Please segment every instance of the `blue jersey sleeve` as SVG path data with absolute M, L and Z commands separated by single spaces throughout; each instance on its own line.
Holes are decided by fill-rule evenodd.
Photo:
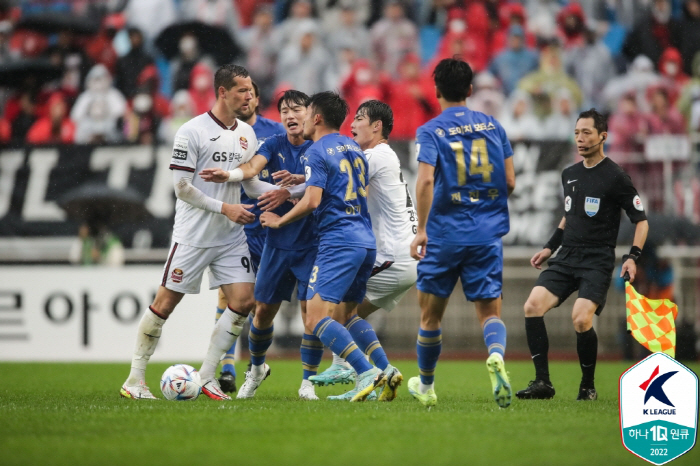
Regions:
M 435 141 L 431 133 L 423 128 L 419 128 L 416 141 L 416 149 L 418 161 L 428 164 L 432 166 L 436 166 L 438 162 L 438 149 L 435 143 Z
M 262 141 L 256 153 L 265 157 L 268 162 L 269 162 L 275 152 L 275 148 L 276 144 L 275 143 L 277 139 L 273 136 Z
M 307 186 L 316 186 L 326 190 L 328 174 L 328 168 L 323 154 L 316 150 L 312 149 L 305 154 L 307 158 L 305 165 L 305 177 Z

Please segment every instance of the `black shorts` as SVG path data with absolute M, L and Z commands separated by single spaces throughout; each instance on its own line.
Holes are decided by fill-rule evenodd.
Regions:
M 535 285 L 544 287 L 560 299 L 556 308 L 567 299 L 574 291 L 579 290 L 578 297 L 587 299 L 599 305 L 595 313 L 599 316 L 605 305 L 608 290 L 611 283 L 615 260 L 614 249 L 609 247 L 572 248 L 562 247 L 556 257 L 548 261 L 549 267 L 541 273 Z

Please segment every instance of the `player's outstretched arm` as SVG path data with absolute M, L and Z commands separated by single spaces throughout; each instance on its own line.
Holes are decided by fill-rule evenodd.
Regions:
M 306 190 L 304 197 L 288 212 L 282 217 L 270 212 L 264 212 L 260 217 L 260 221 L 263 227 L 276 228 L 280 228 L 288 224 L 298 220 L 312 213 L 321 203 L 323 192 L 322 188 L 315 186 L 308 186 Z
M 250 161 L 241 165 L 230 172 L 219 168 L 204 168 L 199 174 L 202 179 L 207 182 L 225 183 L 226 182 L 241 182 L 239 181 L 250 179 L 258 175 L 267 163 L 267 159 L 263 156 L 257 153 Z
M 635 233 L 632 247 L 629 254 L 623 256 L 623 264 L 621 270 L 620 277 L 623 277 L 626 272 L 629 273 L 630 278 L 629 282 L 633 284 L 636 273 L 636 262 L 641 256 L 642 250 L 648 234 L 649 228 L 647 220 L 643 220 L 636 223 Z
M 435 167 L 420 161 L 419 166 L 416 187 L 416 209 L 418 222 L 416 235 L 410 246 L 410 252 L 412 257 L 417 260 L 421 260 L 425 256 L 428 239 L 426 231 L 427 218 L 428 218 L 433 200 L 434 191 L 434 177 Z
M 305 176 L 302 174 L 292 174 L 286 170 L 283 170 L 272 173 L 273 180 L 275 179 L 277 185 L 281 187 L 287 187 L 301 184 L 305 182 Z

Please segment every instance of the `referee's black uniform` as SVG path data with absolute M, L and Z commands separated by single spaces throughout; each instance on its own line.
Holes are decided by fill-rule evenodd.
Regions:
M 542 286 L 558 297 L 560 304 L 578 289 L 580 298 L 588 299 L 599 305 L 596 314 L 600 314 L 604 306 L 615 263 L 615 248 L 621 217 L 622 208 L 634 224 L 647 219 L 642 204 L 629 176 L 614 162 L 606 157 L 593 167 L 586 168 L 583 161 L 567 168 L 562 173 L 562 183 L 564 190 L 565 225 L 562 246 L 557 255 L 548 261 L 549 267 L 540 274 L 535 286 Z
M 608 158 L 603 158 L 599 163 L 591 167 L 586 167 L 583 161 L 565 169 L 562 174 L 564 193 L 565 224 L 563 233 L 559 229 L 545 247 L 554 251 L 561 241 L 559 253 L 548 261 L 549 267 L 540 274 L 535 286 L 542 286 L 558 298 L 557 307 L 577 289 L 579 298 L 585 298 L 598 305 L 595 313 L 599 315 L 604 306 L 615 263 L 615 248 L 622 208 L 634 224 L 646 220 L 643 206 L 629 176 L 614 162 Z M 526 317 L 525 324 L 528 343 L 537 376 L 527 388 L 516 393 L 517 397 L 523 399 L 541 399 L 552 398 L 556 393 L 550 381 L 547 355 L 549 346 L 546 328 L 543 316 Z M 597 336 L 593 327 L 583 331 L 577 330 L 577 350 L 582 372 L 578 400 L 594 400 L 598 397 L 594 385 L 594 378 L 597 355 Z

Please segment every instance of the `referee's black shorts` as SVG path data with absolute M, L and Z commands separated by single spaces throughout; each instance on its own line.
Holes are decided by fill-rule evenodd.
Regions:
M 599 305 L 596 311 L 597 316 L 601 313 L 605 305 L 608 290 L 611 282 L 615 261 L 614 248 L 606 247 L 562 247 L 557 255 L 548 261 L 549 267 L 541 273 L 535 285 L 544 287 L 560 299 L 556 308 L 567 299 L 574 291 L 579 290 L 578 297 L 587 299 Z

